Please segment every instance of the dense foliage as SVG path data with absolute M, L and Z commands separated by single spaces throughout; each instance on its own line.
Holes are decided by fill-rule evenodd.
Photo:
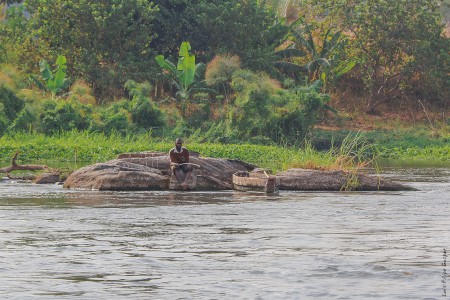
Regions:
M 25 0 L 0 5 L 0 133 L 31 132 L 50 135 L 73 130 L 127 135 L 131 133 L 144 132 L 172 138 L 177 135 L 190 136 L 205 142 L 280 144 L 300 146 L 311 133 L 320 116 L 328 116 L 324 111 L 336 112 L 329 104 L 332 95 L 345 85 L 345 80 L 357 78 L 362 84 L 365 101 L 366 112 L 373 113 L 383 102 L 393 106 L 400 99 L 433 105 L 439 109 L 448 110 L 450 90 L 449 67 L 449 38 L 445 35 L 438 0 L 390 0 L 376 1 L 316 0 L 294 1 L 220 0 L 115 0 L 109 1 L 75 0 Z
M 315 9 L 305 13 L 313 13 L 313 18 L 318 15 L 322 17 L 321 22 L 338 28 L 347 33 L 349 42 L 345 52 L 346 56 L 357 62 L 357 76 L 362 79 L 368 94 L 366 106 L 366 112 L 373 113 L 382 102 L 392 104 L 401 99 L 409 97 L 416 99 L 427 100 L 438 106 L 447 107 L 450 93 L 450 55 L 448 50 L 450 46 L 450 38 L 444 34 L 445 23 L 439 8 L 443 3 L 433 0 L 384 0 L 354 1 L 336 0 L 318 1 L 312 0 L 307 2 Z

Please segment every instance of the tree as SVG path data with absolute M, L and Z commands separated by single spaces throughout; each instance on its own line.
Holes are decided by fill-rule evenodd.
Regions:
M 241 57 L 242 67 L 252 70 L 262 70 L 268 72 L 273 72 L 273 51 L 285 34 L 287 30 L 285 26 L 275 18 L 275 14 L 261 5 L 256 0 L 236 1 L 209 1 L 203 0 L 198 3 L 197 19 L 198 29 L 192 37 L 192 45 L 195 49 L 206 50 L 205 57 L 209 61 L 217 54 L 226 54 L 236 55 Z
M 102 101 L 116 97 L 124 93 L 123 86 L 127 79 L 142 80 L 151 77 L 157 69 L 152 59 L 154 52 L 149 47 L 150 43 L 155 36 L 153 28 L 153 23 L 157 9 L 152 3 L 145 0 L 114 0 L 108 1 L 80 0 L 24 0 L 24 6 L 30 15 L 28 40 L 24 45 L 26 49 L 34 50 L 33 61 L 38 55 L 38 60 L 61 54 L 71 58 L 73 62 L 73 68 L 69 75 L 73 78 L 82 78 L 92 85 L 97 97 Z M 22 57 L 23 62 L 31 58 Z
M 15 120 L 17 116 L 24 107 L 25 105 L 25 101 L 17 97 L 13 90 L 10 89 L 5 86 L 0 85 L 0 136 L 4 133 L 9 125 Z
M 56 94 L 60 92 L 69 87 L 70 83 L 69 79 L 66 76 L 66 69 L 67 69 L 65 56 L 59 55 L 56 61 L 57 66 L 55 70 L 51 70 L 49 65 L 46 60 L 42 60 L 39 62 L 41 75 L 43 82 L 39 81 L 36 76 L 29 76 L 33 81 L 39 88 L 43 90 L 51 93 L 52 100 L 56 97 Z
M 293 77 L 298 81 L 304 77 L 300 75 L 307 75 L 308 83 L 321 79 L 325 82 L 327 73 L 333 73 L 333 70 L 326 73 L 325 70 L 335 68 L 336 70 L 333 76 L 348 71 L 355 64 L 338 61 L 338 50 L 342 50 L 347 40 L 342 37 L 340 31 L 335 30 L 331 27 L 324 32 L 320 32 L 318 37 L 313 37 L 313 29 L 314 25 L 307 22 L 301 18 L 289 26 L 289 34 L 286 41 L 282 44 L 289 44 L 286 48 L 278 50 L 273 54 L 280 59 L 274 63 L 280 71 Z
M 289 23 L 291 23 L 297 19 L 298 19 L 300 10 L 299 8 L 302 1 L 300 0 L 269 0 L 265 1 L 267 6 L 275 10 L 279 18 L 283 18 Z
M 22 5 L 8 6 L 4 4 L 0 4 L 0 62 L 17 63 L 17 57 L 25 41 L 27 34 L 26 27 L 28 23 L 24 15 L 24 10 Z
M 204 86 L 205 80 L 202 80 L 206 67 L 204 63 L 195 64 L 195 56 L 191 51 L 191 47 L 189 42 L 182 42 L 179 51 L 179 56 L 177 66 L 169 60 L 165 59 L 163 55 L 159 55 L 155 57 L 157 62 L 168 74 L 168 76 L 171 80 L 171 84 L 176 87 L 177 91 L 176 96 L 181 102 L 182 117 L 186 116 L 185 115 L 186 101 L 188 101 L 193 93 L 198 92 L 207 92 L 212 93 L 216 91 Z
M 159 5 L 161 15 L 164 10 L 172 6 L 165 6 L 168 2 L 177 4 L 177 9 L 181 9 L 181 11 L 173 9 L 170 14 L 164 13 L 164 17 L 171 18 L 171 22 L 157 18 L 157 22 L 166 24 L 162 27 L 165 31 L 158 31 L 158 36 L 152 44 L 158 51 L 167 57 L 175 57 L 174 48 L 160 50 L 158 44 L 161 38 L 163 42 L 169 38 L 178 44 L 185 40 L 189 40 L 199 61 L 208 62 L 215 56 L 219 54 L 238 55 L 241 59 L 243 67 L 255 70 L 273 70 L 272 64 L 274 47 L 278 44 L 280 39 L 284 36 L 287 28 L 277 21 L 274 14 L 256 0 L 233 1 L 229 0 L 201 0 L 195 1 L 167 0 L 165 1 L 155 1 L 163 4 Z
M 437 0 L 369 0 L 367 1 L 359 1 L 349 5 L 347 1 L 337 1 L 344 20 L 343 25 L 351 32 L 351 55 L 357 59 L 370 95 L 367 105 L 366 112 L 373 113 L 379 104 L 391 101 L 404 93 L 412 91 L 414 78 L 425 78 L 433 72 L 440 73 L 428 78 L 447 77 L 435 94 L 440 89 L 448 90 L 449 86 L 448 77 L 449 68 L 448 39 L 442 35 L 443 28 Z M 444 48 L 447 44 L 447 55 L 443 54 Z M 433 69 L 428 69 L 431 64 Z

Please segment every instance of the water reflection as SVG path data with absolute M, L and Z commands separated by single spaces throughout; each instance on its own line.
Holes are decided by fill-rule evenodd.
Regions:
M 39 205 L 106 206 L 115 206 L 119 205 L 128 206 L 145 205 L 143 206 L 190 205 L 199 205 L 210 204 L 219 205 L 225 203 L 247 201 L 275 201 L 281 197 L 278 195 L 268 195 L 261 193 L 248 193 L 236 191 L 226 191 L 210 192 L 192 191 L 187 193 L 182 191 L 126 191 L 122 192 L 114 191 L 76 190 L 65 189 L 60 185 L 38 185 L 27 182 L 3 179 L 0 183 L 0 205 Z

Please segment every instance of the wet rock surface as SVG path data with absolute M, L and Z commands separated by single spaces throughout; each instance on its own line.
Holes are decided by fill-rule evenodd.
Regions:
M 43 173 L 36 177 L 33 181 L 33 183 L 38 184 L 53 184 L 57 183 L 61 181 L 60 174 L 59 172 L 54 172 L 52 173 Z

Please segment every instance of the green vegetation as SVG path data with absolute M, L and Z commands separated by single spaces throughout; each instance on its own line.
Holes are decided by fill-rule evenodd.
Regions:
M 408 159 L 433 162 L 437 160 L 450 161 L 450 147 L 447 139 L 443 138 L 438 140 L 419 136 L 423 133 L 403 133 L 398 135 L 396 140 L 391 140 L 391 135 L 387 132 L 358 133 L 344 132 L 330 136 L 328 132 L 318 132 L 311 142 L 307 142 L 301 148 L 244 144 L 234 144 L 204 143 L 195 139 L 186 140 L 186 145 L 192 151 L 198 152 L 203 156 L 220 158 L 239 159 L 263 167 L 271 169 L 275 172 L 292 168 L 337 169 L 343 169 L 349 171 L 359 171 L 381 158 Z M 7 163 L 16 151 L 20 152 L 20 160 L 24 162 L 42 161 L 69 162 L 82 162 L 87 163 L 102 162 L 116 158 L 120 153 L 140 152 L 144 151 L 167 152 L 173 147 L 173 140 L 158 138 L 146 133 L 129 135 L 114 133 L 109 134 L 72 131 L 66 131 L 50 135 L 21 133 L 7 134 L 0 138 L 0 161 Z M 318 151 L 314 147 L 319 145 L 320 138 L 324 141 L 332 141 L 334 145 L 327 145 L 327 151 Z
M 179 135 L 191 141 L 193 147 L 209 146 L 199 151 L 208 156 L 208 149 L 221 148 L 215 155 L 242 159 L 280 169 L 287 165 L 308 165 L 301 157 L 329 155 L 352 157 L 353 151 L 337 151 L 335 147 L 347 144 L 354 148 L 353 140 L 315 131 L 317 123 L 340 117 L 339 103 L 346 102 L 362 115 L 382 114 L 387 109 L 403 116 L 411 112 L 424 111 L 431 125 L 428 112 L 442 112 L 442 125 L 432 128 L 434 135 L 424 139 L 418 135 L 401 133 L 398 141 L 395 131 L 366 133 L 355 139 L 360 143 L 375 143 L 381 157 L 406 157 L 448 159 L 448 128 L 450 40 L 444 24 L 440 0 L 389 0 L 377 1 L 315 0 L 295 1 L 221 0 L 137 0 L 91 1 L 26 0 L 0 6 L 0 137 L 4 136 L 0 149 L 2 153 L 29 146 L 18 144 L 10 137 L 43 140 L 49 145 L 57 145 L 47 152 L 57 159 L 62 146 L 72 144 L 68 139 L 81 136 L 90 141 L 90 147 L 67 149 L 66 155 L 88 161 L 98 161 L 96 154 L 107 160 L 120 152 L 147 150 L 149 146 L 132 148 L 148 135 L 162 141 L 171 141 Z M 294 159 L 281 157 L 271 164 L 259 151 L 271 153 L 271 146 L 276 153 L 289 153 Z M 363 147 L 359 154 L 377 152 L 370 147 Z M 52 69 L 47 62 L 56 58 L 56 68 Z M 119 141 L 116 147 L 103 145 Z M 257 150 L 244 152 L 241 147 Z M 106 153 L 95 147 L 105 147 Z
M 192 96 L 195 92 L 215 92 L 215 90 L 205 87 L 204 82 L 201 78 L 205 72 L 207 66 L 203 63 L 195 64 L 195 55 L 191 53 L 191 47 L 189 42 L 183 42 L 180 47 L 179 56 L 177 66 L 167 59 L 166 60 L 162 54 L 154 57 L 162 69 L 168 73 L 168 76 L 171 80 L 171 84 L 177 89 L 176 96 L 181 101 L 182 115 L 183 119 L 185 117 L 186 103 Z
M 16 133 L 12 135 L 5 135 L 0 138 L 0 161 L 8 161 L 16 151 L 20 152 L 20 161 L 50 160 L 54 161 L 91 162 L 101 162 L 115 158 L 118 154 L 131 152 L 150 151 L 168 152 L 173 146 L 173 140 L 164 141 L 150 137 L 146 134 L 129 135 L 113 134 L 107 135 L 100 133 L 95 133 L 68 131 L 49 136 L 38 134 Z M 305 149 L 285 148 L 274 146 L 263 146 L 244 144 L 238 145 L 234 144 L 230 145 L 203 143 L 195 141 L 185 141 L 191 151 L 199 152 L 202 156 L 234 159 L 238 159 L 275 170 L 283 170 L 289 167 L 312 166 L 325 168 L 333 164 L 333 158 L 330 153 L 320 153 L 310 148 Z
M 44 83 L 40 82 L 36 77 L 32 75 L 31 78 L 36 85 L 42 90 L 50 92 L 53 100 L 58 93 L 69 87 L 70 83 L 66 75 L 66 69 L 67 69 L 65 56 L 59 55 L 56 61 L 57 66 L 55 70 L 51 70 L 49 65 L 46 60 L 41 60 L 39 64 L 40 68 L 41 76 Z
M 378 130 L 366 132 L 360 132 L 356 133 L 346 130 L 336 132 L 328 131 L 317 131 L 312 139 L 313 148 L 325 150 L 331 147 L 340 148 L 347 137 L 357 134 L 360 141 L 366 144 L 374 145 L 374 148 L 369 148 L 364 151 L 373 154 L 375 150 L 377 158 L 383 158 L 409 160 L 424 161 L 450 161 L 450 135 L 446 135 L 439 137 L 432 136 L 430 130 L 425 128 L 420 129 L 416 128 L 412 129 L 401 129 L 392 131 L 382 130 Z

